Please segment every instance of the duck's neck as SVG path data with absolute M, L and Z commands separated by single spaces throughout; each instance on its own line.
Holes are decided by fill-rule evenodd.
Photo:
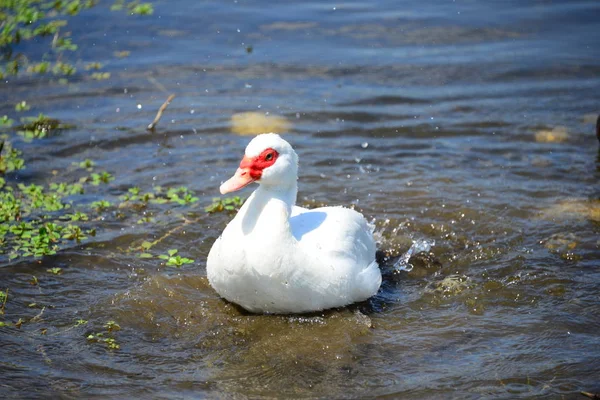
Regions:
M 293 206 L 295 205 L 297 193 L 297 183 L 295 181 L 288 186 L 276 186 L 260 185 L 250 197 L 239 212 L 238 217 L 242 217 L 242 229 L 244 234 L 259 233 L 262 235 L 273 235 L 291 234 L 289 220 Z
M 277 186 L 260 185 L 258 189 L 253 194 L 265 204 L 268 204 L 271 200 L 284 203 L 288 216 L 290 216 L 292 207 L 295 205 L 297 196 L 297 183 L 296 181 L 285 187 Z

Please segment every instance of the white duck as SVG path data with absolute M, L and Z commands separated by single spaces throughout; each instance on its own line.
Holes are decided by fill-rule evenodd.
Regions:
M 239 190 L 253 182 L 260 184 L 212 246 L 207 261 L 207 273 L 210 284 L 224 298 L 252 312 L 277 313 L 301 313 L 343 306 L 367 299 L 378 291 L 382 278 L 375 256 L 376 249 L 371 227 L 360 213 L 343 207 L 325 207 L 310 210 L 296 206 L 298 158 L 291 145 L 276 134 L 262 134 L 253 139 L 248 145 L 239 167 L 234 176 L 220 186 L 220 192 L 224 194 Z

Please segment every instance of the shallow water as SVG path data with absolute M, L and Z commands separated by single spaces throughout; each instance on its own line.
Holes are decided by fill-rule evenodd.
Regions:
M 34 77 L 6 81 L 0 90 L 0 115 L 12 113 L 15 102 L 28 100 L 32 115 L 42 112 L 74 126 L 44 140 L 14 145 L 25 150 L 27 169 L 10 177 L 26 184 L 47 182 L 80 178 L 72 163 L 91 158 L 117 178 L 74 199 L 86 203 L 105 198 L 117 204 L 129 187 L 188 186 L 200 199 L 190 206 L 155 205 L 149 210 L 155 223 L 139 225 L 140 212 L 112 210 L 88 225 L 97 227 L 97 236 L 40 261 L 0 259 L 0 289 L 10 289 L 3 322 L 25 321 L 20 328 L 1 327 L 0 393 L 5 397 L 141 397 L 478 398 L 577 398 L 580 390 L 599 392 L 600 264 L 600 160 L 594 130 L 600 90 L 600 7 L 596 1 L 397 2 L 206 2 L 156 1 L 152 17 L 128 17 L 99 6 L 69 22 L 80 45 L 78 60 L 103 62 L 112 78 L 97 83 L 82 72 L 67 85 Z M 252 316 L 219 299 L 205 278 L 205 260 L 211 245 L 231 217 L 224 213 L 206 214 L 204 209 L 218 193 L 219 183 L 233 173 L 250 138 L 233 133 L 232 116 L 249 111 L 286 118 L 287 138 L 301 157 L 299 203 L 355 206 L 376 224 L 385 282 L 377 296 L 361 305 L 304 316 Z M 129 248 L 165 236 L 154 250 L 161 254 L 172 248 L 196 261 L 179 269 L 164 266 L 156 259 L 141 259 Z M 394 272 L 392 266 L 416 239 L 434 243 L 430 253 L 411 258 L 412 271 Z M 113 319 L 122 329 L 112 333 L 121 348 L 115 351 L 85 338 Z M 177 94 L 154 133 L 144 130 L 170 92 Z M 131 50 L 129 58 L 115 58 L 114 51 Z M 61 276 L 45 272 L 55 266 L 63 268 Z M 39 278 L 38 286 L 29 284 L 32 274 Z M 560 138 L 547 134 L 559 126 Z M 76 327 L 79 318 L 90 322 Z

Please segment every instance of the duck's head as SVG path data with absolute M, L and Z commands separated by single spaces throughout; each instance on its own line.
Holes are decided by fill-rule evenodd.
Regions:
M 220 193 L 224 194 L 239 190 L 251 183 L 254 182 L 269 186 L 286 188 L 295 184 L 297 179 L 298 161 L 297 155 L 289 143 L 276 134 L 272 133 L 258 135 L 246 147 L 245 154 L 234 176 L 229 179 L 220 186 Z

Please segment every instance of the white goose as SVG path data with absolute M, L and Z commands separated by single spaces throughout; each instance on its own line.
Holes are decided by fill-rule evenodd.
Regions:
M 252 312 L 275 313 L 301 313 L 343 306 L 367 299 L 377 293 L 382 278 L 375 256 L 376 249 L 371 227 L 360 213 L 343 207 L 325 207 L 310 210 L 296 206 L 298 158 L 291 145 L 276 134 L 264 134 L 256 137 L 248 145 L 239 168 L 232 178 L 221 185 L 220 192 L 224 194 L 238 190 L 253 182 L 260 184 L 212 246 L 207 261 L 207 273 L 210 284 L 224 298 Z

